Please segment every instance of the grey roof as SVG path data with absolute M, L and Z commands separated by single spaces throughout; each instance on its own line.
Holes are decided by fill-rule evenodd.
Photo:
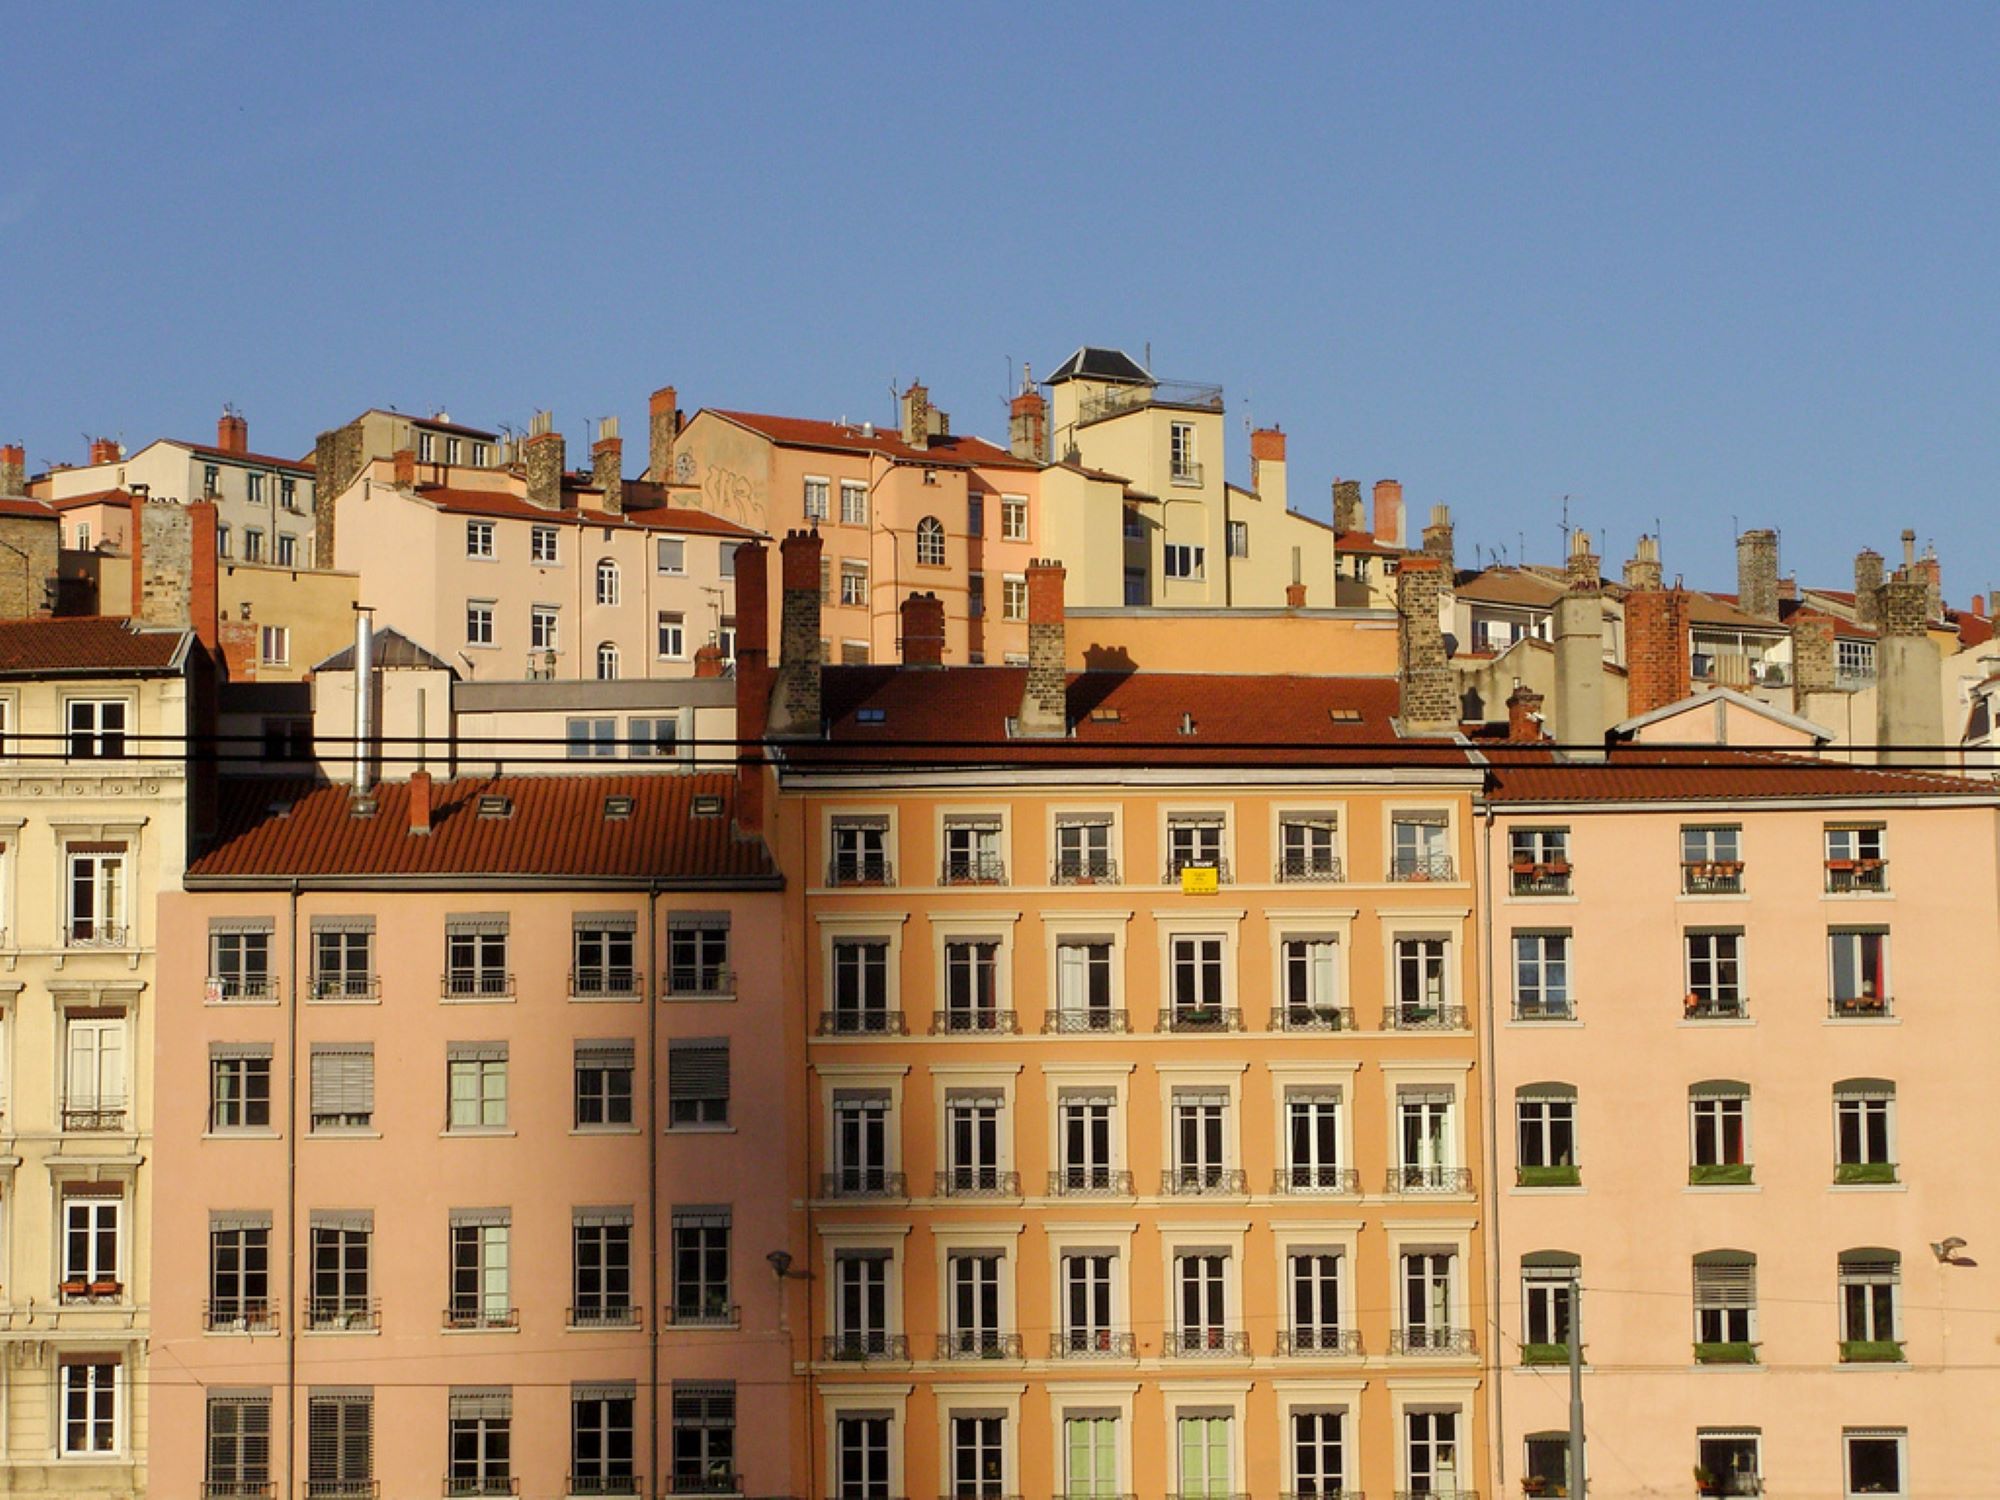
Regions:
M 1046 383 L 1053 384 L 1075 378 L 1134 383 L 1152 383 L 1152 376 L 1138 362 L 1120 350 L 1082 345 L 1047 378 Z
M 413 642 L 392 626 L 376 632 L 373 637 L 371 660 L 374 668 L 418 668 L 431 670 L 454 671 L 449 664 Z M 354 647 L 350 645 L 315 665 L 312 671 L 351 671 L 354 667 Z

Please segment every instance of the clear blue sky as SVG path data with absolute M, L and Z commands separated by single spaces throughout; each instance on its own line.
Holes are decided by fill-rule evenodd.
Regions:
M 676 382 L 685 404 L 886 418 L 890 380 L 922 376 L 959 429 L 1002 435 L 1008 359 L 1047 369 L 1082 341 L 1151 348 L 1160 374 L 1225 383 L 1232 403 L 1234 477 L 1244 478 L 1243 414 L 1288 429 L 1295 495 L 1323 510 L 1332 476 L 1402 478 L 1414 510 L 1449 501 L 1461 541 L 1557 556 L 1561 495 L 1613 564 L 1661 517 L 1669 574 L 1728 587 L 1733 523 L 1781 528 L 1786 568 L 1837 583 L 1862 544 L 1892 553 L 1903 524 L 1938 542 L 1951 600 L 2000 580 L 1992 521 L 1999 496 L 2000 6 L 1185 7 L 359 6 L 118 7 L 7 5 L 9 103 L 0 137 L 0 437 L 27 441 L 31 466 L 82 457 L 84 434 L 207 435 L 225 399 L 246 410 L 255 448 L 293 453 L 367 404 L 435 409 L 490 426 L 550 406 L 578 452 L 588 418 L 618 412 L 636 434 L 650 389 Z

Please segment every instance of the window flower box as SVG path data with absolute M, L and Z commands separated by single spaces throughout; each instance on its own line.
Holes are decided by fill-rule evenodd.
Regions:
M 1753 1170 L 1751 1162 L 1723 1163 L 1691 1164 L 1688 1178 L 1690 1185 L 1699 1186 L 1722 1185 L 1745 1185 L 1751 1183 Z
M 1750 1342 L 1731 1342 L 1707 1343 L 1697 1342 L 1694 1347 L 1695 1362 L 1702 1364 L 1757 1364 L 1757 1344 Z

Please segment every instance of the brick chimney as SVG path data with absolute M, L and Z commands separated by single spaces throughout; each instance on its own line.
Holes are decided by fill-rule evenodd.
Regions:
M 768 549 L 760 539 L 742 543 L 735 552 L 736 684 L 737 732 L 739 746 L 736 810 L 737 825 L 746 833 L 760 832 L 763 826 L 764 777 L 762 745 L 767 725 L 772 675 L 769 668 L 769 634 Z
M 720 645 L 711 641 L 697 648 L 693 656 L 693 676 L 697 679 L 719 679 L 725 675 L 726 659 Z
M 242 455 L 248 453 L 247 419 L 233 409 L 226 407 L 218 421 L 216 446 L 226 453 Z
M 414 489 L 416 478 L 416 457 L 413 449 L 402 448 L 395 451 L 392 456 L 393 476 L 395 487 L 406 491 Z
M 820 564 L 823 542 L 816 531 L 790 530 L 780 542 L 781 574 L 780 657 L 771 704 L 770 728 L 773 735 L 818 737 L 822 729 L 820 639 L 821 623 Z
M 1806 713 L 1809 695 L 1835 691 L 1836 684 L 1836 622 L 1832 617 L 1815 611 L 1802 610 L 1794 612 L 1790 622 L 1792 651 L 1793 707 L 1802 714 Z
M 655 483 L 669 482 L 673 477 L 674 447 L 681 427 L 676 387 L 666 386 L 655 391 L 649 399 L 648 444 L 649 465 L 647 477 Z
M 1877 745 L 1913 747 L 1937 747 L 1943 742 L 1943 702 L 1939 652 L 1928 637 L 1928 583 L 1917 569 L 1901 570 L 1877 591 L 1879 622 L 1877 674 Z M 1884 750 L 1877 758 L 1883 763 L 1893 763 L 1898 753 Z
M 619 434 L 619 420 L 615 417 L 607 417 L 600 422 L 597 440 L 591 449 L 594 482 L 603 493 L 602 507 L 608 514 L 623 515 L 622 440 Z
M 90 441 L 89 450 L 89 464 L 94 465 L 118 463 L 122 456 L 122 446 L 117 440 L 105 438 L 95 438 Z
M 1024 363 L 1021 391 L 1011 400 L 1009 415 L 1009 448 L 1014 457 L 1039 463 L 1047 462 L 1047 403 L 1032 379 L 1029 367 Z
M 1460 718 L 1455 686 L 1446 660 L 1439 606 L 1445 582 L 1444 565 L 1435 557 L 1420 555 L 1402 558 L 1396 571 L 1401 729 L 1405 735 L 1435 735 L 1455 732 Z
M 423 768 L 412 772 L 408 780 L 409 834 L 428 837 L 432 831 L 433 805 L 433 787 L 431 775 Z
M 1542 739 L 1541 714 L 1543 698 L 1516 679 L 1513 690 L 1506 702 L 1508 710 L 1508 740 L 1518 742 L 1533 742 Z
M 1067 683 L 1064 592 L 1065 570 L 1056 559 L 1035 559 L 1029 563 L 1026 575 L 1028 594 L 1028 663 L 1021 705 L 1017 715 L 1016 734 L 1021 737 L 1061 737 L 1067 734 Z
M 1663 573 L 1657 537 L 1642 534 L 1638 539 L 1632 556 L 1624 566 L 1623 581 L 1626 588 L 1632 590 L 1657 590 L 1662 587 Z
M 1637 716 L 1682 700 L 1691 694 L 1690 595 L 1682 589 L 1664 590 L 1654 588 L 1629 592 L 1624 602 L 1629 714 Z
M 194 621 L 193 595 L 196 561 L 193 545 L 193 508 L 169 501 L 151 501 L 135 495 L 130 498 L 131 593 L 130 618 L 137 624 L 189 629 Z M 206 509 L 209 518 L 208 559 L 213 588 L 214 543 L 212 506 Z
M 1424 528 L 1422 536 L 1422 549 L 1424 553 L 1440 560 L 1445 567 L 1447 586 L 1456 582 L 1454 529 L 1448 506 L 1442 503 L 1433 504 L 1430 523 Z
M 1927 618 L 1931 620 L 1943 619 L 1944 604 L 1941 583 L 1941 566 L 1933 545 L 1927 544 L 1924 554 L 1917 564 L 1917 576 L 1926 584 L 1926 598 Z
M 1335 479 L 1332 486 L 1334 521 L 1336 533 L 1360 533 L 1366 531 L 1360 481 Z
M 1397 480 L 1381 480 L 1374 485 L 1374 537 L 1386 546 L 1405 547 L 1406 526 L 1403 505 L 1402 487 Z
M 1777 534 L 1769 529 L 1754 529 L 1742 533 L 1737 539 L 1738 605 L 1746 613 L 1762 619 L 1777 620 L 1779 616 L 1778 571 L 1779 563 Z
M 212 500 L 188 503 L 190 564 L 188 601 L 189 615 L 188 624 L 204 647 L 212 654 L 218 650 L 220 635 L 219 567 L 217 547 L 218 509 Z
M 915 667 L 937 667 L 942 665 L 945 642 L 945 613 L 943 604 L 933 592 L 912 593 L 902 602 L 900 614 L 903 665 Z
M 25 495 L 26 481 L 25 447 L 18 443 L 0 444 L 0 497 L 19 497 Z
M 1557 601 L 1554 614 L 1555 698 L 1554 734 L 1561 758 L 1572 760 L 1602 760 L 1605 724 L 1603 687 L 1603 599 L 1595 583 L 1584 584 L 1577 562 L 1579 537 L 1587 558 L 1588 539 L 1579 531 L 1572 536 L 1571 585 Z M 1594 574 L 1594 556 L 1589 569 Z
M 1286 437 L 1280 428 L 1257 428 L 1250 433 L 1251 488 L 1261 499 L 1281 509 L 1287 508 L 1287 480 Z
M 1286 608 L 1291 609 L 1300 609 L 1307 606 L 1307 586 L 1301 582 L 1295 582 L 1287 585 L 1286 592 Z
M 1594 592 L 1601 588 L 1601 558 L 1591 550 L 1590 534 L 1580 528 L 1571 532 L 1569 540 L 1569 551 L 1565 566 L 1567 588 L 1571 590 Z
M 1884 581 L 1884 558 L 1872 549 L 1865 549 L 1856 555 L 1854 567 L 1854 586 L 1857 620 L 1862 624 L 1879 625 L 1879 591 Z
M 548 411 L 540 411 L 531 420 L 530 433 L 523 446 L 529 502 L 545 509 L 553 510 L 561 508 L 562 482 L 566 464 L 565 442 L 561 433 L 553 429 L 552 416 Z
M 909 446 L 920 450 L 927 448 L 931 432 L 931 411 L 927 388 L 914 380 L 901 398 L 901 434 L 903 442 Z

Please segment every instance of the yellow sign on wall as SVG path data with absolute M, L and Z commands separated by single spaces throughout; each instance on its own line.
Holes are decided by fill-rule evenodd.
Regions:
M 1181 893 L 1191 895 L 1213 895 L 1219 893 L 1219 869 L 1214 866 L 1183 865 L 1180 872 Z

